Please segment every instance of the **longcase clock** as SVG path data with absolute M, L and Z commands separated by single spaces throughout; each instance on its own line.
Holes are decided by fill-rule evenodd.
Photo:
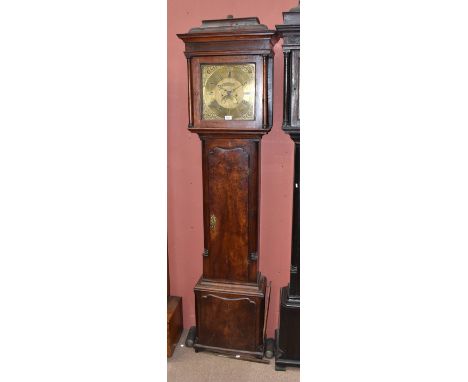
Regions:
M 277 26 L 277 30 L 283 39 L 284 69 L 283 131 L 290 135 L 294 143 L 294 171 L 293 194 L 293 214 L 290 277 L 289 285 L 281 288 L 280 299 L 280 313 L 279 328 L 276 332 L 275 366 L 277 370 L 285 370 L 285 366 L 299 366 L 300 362 L 300 229 L 300 124 L 299 111 L 300 33 L 300 11 L 299 6 L 283 13 L 284 24 Z
M 208 350 L 262 357 L 264 350 L 264 334 L 266 279 L 259 271 L 259 214 L 260 144 L 262 136 L 270 131 L 272 124 L 272 102 L 273 48 L 278 39 L 276 33 L 260 23 L 257 17 L 243 18 L 229 17 L 225 19 L 203 21 L 201 27 L 193 28 L 188 33 L 177 36 L 185 42 L 185 55 L 187 59 L 188 81 L 189 131 L 199 134 L 202 144 L 204 248 L 201 258 L 203 262 L 203 274 L 194 288 L 196 304 L 196 330 L 193 344 L 195 351 Z

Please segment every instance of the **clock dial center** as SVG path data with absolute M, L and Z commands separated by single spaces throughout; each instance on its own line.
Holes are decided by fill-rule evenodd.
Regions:
M 237 80 L 233 78 L 228 77 L 220 81 L 217 85 L 215 89 L 215 99 L 218 104 L 223 107 L 229 109 L 237 108 L 242 101 L 244 97 L 244 92 L 242 83 Z
M 202 78 L 202 118 L 206 120 L 254 120 L 255 96 L 255 63 L 237 64 L 233 63 L 231 64 L 217 64 L 213 65 L 201 64 Z

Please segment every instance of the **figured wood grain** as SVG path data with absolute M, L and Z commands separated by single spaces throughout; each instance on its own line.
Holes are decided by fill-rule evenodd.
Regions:
M 259 157 L 258 153 L 259 145 L 258 139 L 234 139 L 220 138 L 216 136 L 203 138 L 203 155 L 204 203 L 205 245 L 208 255 L 203 258 L 203 277 L 207 279 L 240 282 L 256 283 L 258 274 L 258 256 L 252 261 L 250 254 L 258 254 L 258 219 Z M 212 230 L 210 220 L 213 215 L 216 219 L 216 228 Z
M 209 285 L 201 279 L 195 287 L 198 343 L 200 346 L 217 347 L 227 349 L 243 350 L 254 353 L 260 351 L 263 345 L 263 334 L 262 330 L 265 311 L 265 303 L 266 279 L 261 276 L 257 289 L 239 284 L 235 286 L 217 282 L 214 287 Z
M 210 149 L 208 153 L 209 188 L 209 215 L 215 217 L 216 223 L 215 227 L 210 227 L 208 248 L 210 265 L 207 277 L 238 281 L 248 281 L 248 207 L 249 154 L 243 147 L 225 148 L 217 146 Z

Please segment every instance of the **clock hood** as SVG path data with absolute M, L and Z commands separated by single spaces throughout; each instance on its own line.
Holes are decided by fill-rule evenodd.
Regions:
M 224 19 L 202 20 L 202 26 L 191 28 L 188 33 L 176 35 L 186 43 L 199 43 L 220 41 L 224 43 L 228 41 L 251 40 L 270 40 L 273 44 L 267 47 L 270 48 L 278 41 L 276 30 L 269 30 L 267 26 L 261 23 L 257 17 L 234 18 L 230 15 Z
M 202 20 L 202 25 L 199 27 L 191 28 L 189 33 L 198 33 L 220 31 L 228 31 L 232 32 L 235 31 L 239 32 L 252 31 L 261 31 L 268 30 L 268 28 L 265 24 L 260 24 L 259 18 L 255 17 L 235 18 L 229 15 L 224 19 Z

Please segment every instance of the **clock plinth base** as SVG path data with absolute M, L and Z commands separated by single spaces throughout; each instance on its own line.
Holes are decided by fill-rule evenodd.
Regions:
M 266 278 L 259 275 L 257 283 L 249 284 L 223 282 L 200 279 L 194 289 L 196 304 L 196 311 L 197 331 L 194 345 L 195 351 L 205 350 L 228 354 L 251 355 L 259 358 L 263 358 L 264 348 L 264 326 L 266 283 Z
M 291 366 L 300 367 L 300 300 L 297 298 L 292 298 L 289 295 L 289 286 L 281 288 L 280 319 L 279 329 L 275 331 L 275 341 L 276 345 L 275 354 L 275 369 L 281 371 L 285 370 L 286 367 Z

